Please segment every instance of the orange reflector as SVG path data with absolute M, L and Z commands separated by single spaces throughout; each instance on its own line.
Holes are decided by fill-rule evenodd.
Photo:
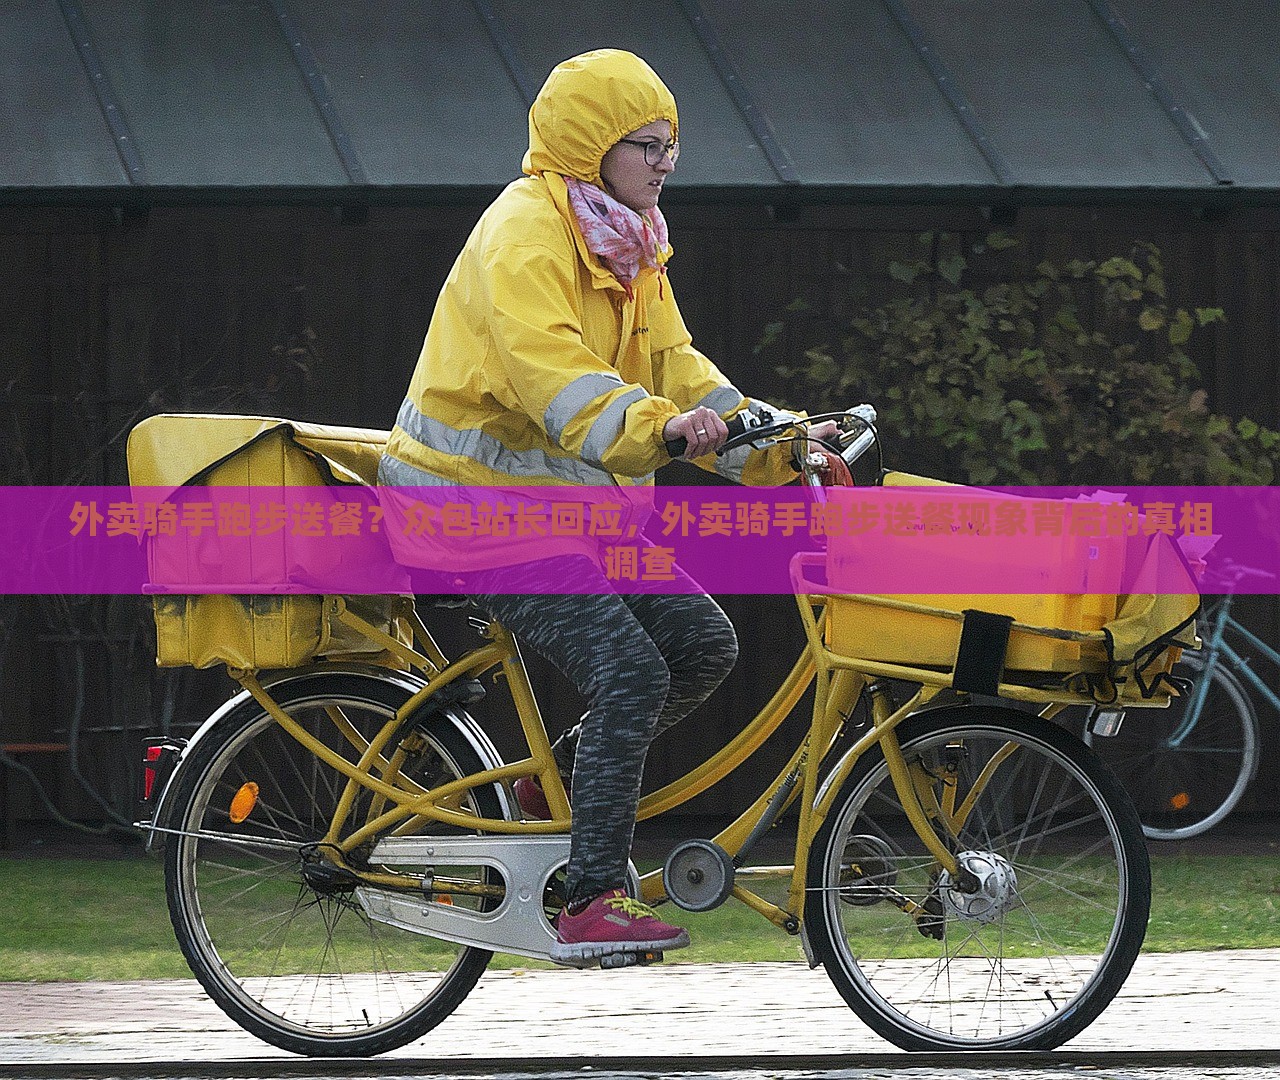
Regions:
M 432 899 L 437 903 L 449 906 L 454 906 L 454 902 L 450 894 L 438 894 Z
M 234 824 L 239 824 L 246 820 L 256 805 L 259 792 L 259 788 L 257 784 L 251 781 L 243 784 L 236 793 L 231 802 L 229 813 L 230 821 Z
M 1169 798 L 1169 805 L 1174 810 L 1180 811 L 1186 809 L 1190 804 L 1191 800 L 1189 795 L 1185 792 L 1180 792 Z

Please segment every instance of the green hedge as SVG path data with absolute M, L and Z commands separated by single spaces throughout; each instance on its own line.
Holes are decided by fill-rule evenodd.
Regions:
M 996 231 L 975 244 L 951 234 L 921 234 L 920 258 L 883 267 L 899 295 L 879 306 L 859 305 L 853 275 L 836 275 L 826 311 L 800 301 L 792 303 L 787 321 L 770 324 L 756 352 L 771 357 L 789 325 L 825 326 L 825 340 L 804 352 L 800 363 L 779 366 L 789 400 L 814 412 L 868 400 L 877 407 L 892 466 L 948 480 L 981 484 L 1093 485 L 1106 484 L 1271 484 L 1276 477 L 1280 435 L 1249 419 L 1232 420 L 1210 411 L 1198 369 L 1187 352 L 1194 334 L 1226 317 L 1220 308 L 1175 306 L 1169 301 L 1160 250 L 1152 243 L 1137 242 L 1129 252 L 1100 260 L 1045 260 L 1031 266 L 1018 239 Z

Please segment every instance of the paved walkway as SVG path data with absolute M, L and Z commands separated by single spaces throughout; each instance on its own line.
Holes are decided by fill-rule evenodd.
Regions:
M 613 972 L 556 970 L 488 972 L 458 1011 L 423 1040 L 398 1052 L 407 1057 L 532 1059 L 573 1055 L 641 1058 L 673 1055 L 879 1054 L 895 1050 L 864 1027 L 840 999 L 823 972 L 797 964 L 669 965 Z M 138 983 L 0 984 L 0 1063 L 183 1061 L 221 1061 L 282 1055 L 231 1024 L 191 980 Z M 1280 1050 L 1280 949 L 1143 955 L 1122 991 L 1101 1018 L 1066 1048 L 1073 1050 Z

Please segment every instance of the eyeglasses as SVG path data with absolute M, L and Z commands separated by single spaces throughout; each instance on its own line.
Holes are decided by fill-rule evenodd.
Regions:
M 644 148 L 644 161 L 648 166 L 655 167 L 660 163 L 664 155 L 668 157 L 673 165 L 677 162 L 680 152 L 679 141 L 675 140 L 665 144 L 659 141 L 642 141 L 623 138 L 618 142 Z

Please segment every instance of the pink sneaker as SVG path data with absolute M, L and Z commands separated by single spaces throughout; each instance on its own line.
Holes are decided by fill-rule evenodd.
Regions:
M 535 776 L 525 776 L 517 779 L 512 786 L 521 812 L 526 820 L 551 820 L 552 816 L 544 791 Z
M 687 931 L 659 920 L 651 907 L 626 895 L 625 890 L 616 888 L 596 898 L 577 914 L 563 909 L 557 920 L 557 942 L 551 946 L 550 956 L 553 961 L 577 967 L 586 967 L 598 962 L 603 966 L 625 966 L 608 962 L 610 958 L 685 947 L 691 943 Z

